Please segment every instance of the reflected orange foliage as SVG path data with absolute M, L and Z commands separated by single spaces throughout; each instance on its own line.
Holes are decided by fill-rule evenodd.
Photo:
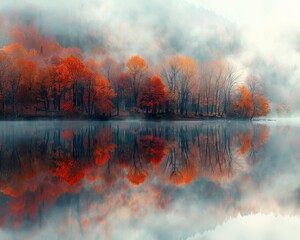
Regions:
M 103 130 L 97 139 L 98 141 L 95 152 L 96 156 L 96 166 L 103 165 L 111 158 L 111 155 L 114 151 L 116 147 L 116 145 L 112 143 L 112 134 L 110 130 L 106 128 L 106 129 Z
M 248 152 L 251 147 L 251 142 L 253 138 L 253 133 L 249 132 L 251 133 L 245 134 L 241 134 L 239 138 L 241 143 L 241 145 L 240 150 L 239 150 L 242 155 L 244 155 Z
M 135 168 L 129 168 L 127 176 L 127 178 L 131 183 L 135 185 L 139 185 L 145 181 L 148 175 L 148 173 L 146 171 L 134 169 Z

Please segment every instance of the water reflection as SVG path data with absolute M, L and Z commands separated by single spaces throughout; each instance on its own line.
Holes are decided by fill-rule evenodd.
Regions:
M 129 122 L 96 123 L 78 122 L 3 122 L 0 127 L 0 226 L 7 239 L 13 239 L 20 236 L 24 239 L 59 239 L 63 236 L 67 239 L 120 239 L 125 232 L 132 239 L 175 239 L 187 237 L 197 232 L 210 228 L 241 211 L 245 213 L 255 210 L 252 204 L 243 204 L 243 210 L 239 209 L 243 192 L 254 191 L 255 184 L 248 184 L 256 179 L 248 171 L 263 165 L 270 133 L 269 125 L 247 122 L 160 123 L 142 122 Z M 160 224 L 165 221 L 169 223 L 162 229 Z

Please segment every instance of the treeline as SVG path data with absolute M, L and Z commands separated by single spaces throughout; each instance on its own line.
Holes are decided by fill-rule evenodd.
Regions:
M 89 116 L 108 117 L 125 113 L 141 113 L 155 115 L 163 114 L 168 115 L 178 114 L 187 116 L 226 117 L 252 118 L 267 115 L 270 110 L 269 102 L 264 95 L 258 78 L 252 75 L 242 82 L 242 74 L 230 63 L 222 60 L 200 63 L 188 57 L 177 55 L 167 58 L 157 65 L 151 66 L 142 58 L 138 56 L 133 56 L 126 62 L 119 62 L 98 49 L 87 57 L 77 48 L 64 48 L 57 43 L 55 39 L 43 39 L 37 33 L 34 38 L 37 41 L 27 41 L 26 37 L 19 41 L 25 44 L 16 43 L 5 47 L 0 50 L 0 116 Z

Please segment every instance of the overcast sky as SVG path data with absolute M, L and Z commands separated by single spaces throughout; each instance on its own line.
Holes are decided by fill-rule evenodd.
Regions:
M 299 11 L 300 7 L 300 1 L 296 0 L 262 0 L 258 1 L 244 0 L 228 0 L 224 1 L 212 0 L 185 0 L 196 6 L 202 7 L 215 13 L 233 23 L 237 24 L 241 32 L 243 41 L 243 50 L 240 58 L 234 58 L 238 61 L 243 64 L 246 68 L 250 66 L 266 81 L 271 82 L 267 85 L 272 85 L 279 84 L 275 91 L 282 92 L 275 94 L 276 98 L 280 97 L 285 98 L 289 101 L 299 100 L 296 95 L 295 89 L 299 90 L 300 87 L 299 82 L 300 73 L 299 69 L 300 63 L 300 27 L 299 29 L 300 17 Z M 294 94 L 293 99 L 288 99 L 287 95 Z M 257 58 L 257 63 L 254 62 Z
M 239 25 L 243 33 L 245 39 L 249 45 L 253 44 L 257 51 L 263 54 L 271 54 L 272 56 L 285 57 L 279 54 L 298 50 L 298 58 L 299 56 L 299 40 L 300 28 L 299 30 L 300 16 L 299 12 L 300 6 L 300 1 L 294 0 L 263 0 L 259 1 L 243 0 L 226 0 L 221 3 L 217 0 L 186 0 L 189 2 L 197 6 L 210 10 L 232 22 L 233 22 Z M 278 55 L 276 54 L 280 51 Z

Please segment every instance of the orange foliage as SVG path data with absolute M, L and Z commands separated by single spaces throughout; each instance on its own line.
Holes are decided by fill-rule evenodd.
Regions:
M 241 134 L 239 138 L 241 143 L 241 145 L 240 150 L 239 150 L 242 155 L 243 155 L 247 154 L 249 150 L 251 147 L 251 142 L 253 138 L 253 133 L 249 133 L 247 134 Z
M 148 71 L 148 65 L 144 59 L 138 56 L 132 56 L 128 61 L 126 65 L 128 69 L 130 75 L 134 77 L 134 78 L 139 77 L 144 74 Z
M 269 102 L 265 96 L 259 95 L 257 97 L 256 95 L 254 99 L 255 109 L 256 107 L 255 116 L 258 117 L 267 116 L 269 114 L 271 109 L 270 106 Z
M 16 43 L 12 44 L 8 46 L 3 47 L 3 51 L 7 52 L 8 54 L 12 56 L 12 58 L 17 59 L 24 58 L 26 57 L 28 53 L 26 49 L 20 44 L 19 43 Z
M 148 173 L 146 171 L 140 170 L 133 168 L 129 168 L 128 175 L 127 173 L 127 178 L 131 183 L 135 185 L 139 185 L 145 181 L 148 175 Z
M 108 80 L 101 76 L 98 76 L 96 79 L 96 84 L 95 89 L 97 97 L 96 104 L 97 111 L 102 115 L 109 115 L 111 112 L 114 106 L 112 100 L 116 95 L 111 87 L 110 82 L 109 84 Z
M 197 170 L 193 165 L 189 165 L 182 168 L 175 174 L 170 176 L 170 181 L 172 184 L 179 185 L 183 185 L 191 183 L 196 177 L 197 175 Z
M 235 100 L 233 110 L 233 114 L 239 116 L 246 118 L 260 117 L 268 115 L 270 111 L 270 106 L 269 102 L 265 96 L 258 92 L 253 93 L 249 91 L 249 88 L 245 86 L 241 86 L 239 90 L 237 98 Z
M 112 134 L 110 130 L 108 129 L 104 129 L 99 136 L 97 145 L 96 146 L 95 154 L 96 156 L 96 166 L 103 165 L 111 158 L 111 155 L 114 151 L 116 147 L 116 145 L 112 143 Z
M 249 90 L 246 86 L 242 86 L 239 90 L 238 97 L 235 101 L 234 112 L 236 114 L 241 114 L 241 117 L 251 117 L 253 113 L 254 108 L 253 103 L 251 98 L 251 94 Z

